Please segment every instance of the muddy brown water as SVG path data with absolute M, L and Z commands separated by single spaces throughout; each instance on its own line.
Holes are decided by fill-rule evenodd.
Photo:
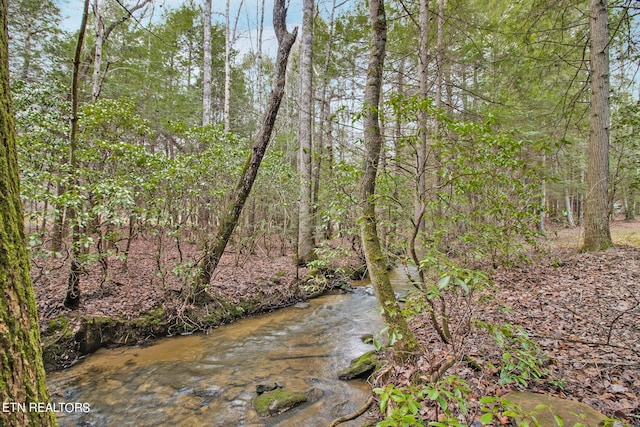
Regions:
M 59 426 L 190 426 L 326 426 L 334 419 L 355 410 L 365 402 L 370 392 L 370 386 L 363 380 L 345 382 L 337 379 L 338 372 L 349 364 L 349 360 L 373 348 L 361 342 L 361 335 L 379 333 L 383 325 L 375 299 L 366 282 L 356 282 L 359 287 L 355 293 L 326 295 L 310 301 L 307 308 L 289 307 L 272 313 L 245 319 L 213 330 L 206 334 L 167 338 L 147 347 L 100 350 L 72 368 L 50 374 L 48 380 L 53 402 L 82 402 L 91 409 L 87 412 L 57 413 Z M 261 419 L 253 409 L 252 402 L 256 395 L 256 384 L 282 383 L 287 390 L 317 390 L 321 396 L 319 400 L 301 406 L 274 418 Z M 395 270 L 391 279 L 400 291 L 407 288 L 405 275 Z M 362 423 L 356 421 L 344 426 L 356 426 Z

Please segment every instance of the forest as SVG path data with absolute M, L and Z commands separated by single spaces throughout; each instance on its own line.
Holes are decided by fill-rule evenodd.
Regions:
M 635 218 L 640 210 L 640 7 L 635 0 L 369 0 L 235 1 L 84 0 L 74 5 L 50 0 L 2 0 L 1 100 L 0 301 L 0 425 L 261 425 L 494 426 L 640 426 L 640 222 Z M 131 367 L 102 368 L 97 350 L 164 345 L 161 338 L 212 337 L 237 323 L 287 314 L 311 325 L 327 297 L 348 298 L 334 306 L 337 328 L 366 315 L 349 307 L 376 301 L 375 317 L 349 332 L 307 330 L 304 342 L 274 344 L 293 349 L 272 359 L 301 360 L 312 366 L 330 353 L 331 386 L 306 374 L 260 373 L 246 380 L 221 375 L 215 388 L 182 383 L 163 389 L 156 378 L 135 385 L 143 394 L 109 399 L 110 381 L 125 389 L 134 386 L 101 370 Z M 157 399 L 185 401 L 151 419 L 144 418 L 145 398 L 155 391 Z M 83 402 L 74 410 L 25 410 L 30 403 Z M 337 375 L 352 358 L 357 378 L 343 386 Z M 121 424 L 116 407 L 131 399 L 135 402 L 128 413 L 135 424 Z M 317 357 L 312 339 L 336 344 Z M 185 363 L 178 347 L 167 360 Z M 284 324 L 273 336 L 286 335 L 295 325 Z M 102 396 L 82 394 L 102 386 Z M 219 339 L 236 343 L 232 332 Z

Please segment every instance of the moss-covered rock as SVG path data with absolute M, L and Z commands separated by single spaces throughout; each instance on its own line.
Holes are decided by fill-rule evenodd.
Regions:
M 502 399 L 515 406 L 515 411 L 523 415 L 519 417 L 514 417 L 517 426 L 532 425 L 534 417 L 539 426 L 553 426 L 558 425 L 556 421 L 556 416 L 562 420 L 564 425 L 571 426 L 578 422 L 586 427 L 595 427 L 600 426 L 605 416 L 588 405 L 578 402 L 554 397 L 542 394 L 529 392 L 520 392 L 516 391 L 505 394 Z
M 261 416 L 276 415 L 291 409 L 307 401 L 308 399 L 308 393 L 299 391 L 288 391 L 280 389 L 276 389 L 262 394 L 256 397 L 253 402 L 256 412 Z
M 346 368 L 339 373 L 338 378 L 342 380 L 348 380 L 356 378 L 366 378 L 378 367 L 378 359 L 375 350 L 372 350 L 352 360 L 349 367 Z

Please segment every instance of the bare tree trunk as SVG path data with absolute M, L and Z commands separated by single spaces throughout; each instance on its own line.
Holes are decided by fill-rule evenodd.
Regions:
M 234 230 L 257 175 L 262 160 L 266 152 L 283 95 L 285 86 L 286 69 L 290 51 L 297 35 L 297 28 L 290 34 L 286 28 L 286 13 L 285 0 L 276 0 L 274 4 L 273 19 L 278 45 L 274 77 L 271 91 L 256 141 L 231 199 L 233 203 L 223 218 L 219 229 L 212 243 L 206 246 L 203 257 L 199 264 L 199 273 L 191 289 L 192 297 L 197 302 L 206 301 L 207 297 L 206 291 L 230 237 Z
M 328 92 L 329 80 L 328 72 L 331 63 L 332 53 L 332 48 L 335 32 L 335 18 L 336 0 L 333 0 L 329 21 L 329 38 L 327 42 L 322 78 L 321 102 L 319 128 L 317 133 L 318 137 L 317 150 L 316 148 L 317 160 L 315 167 L 313 182 L 312 205 L 312 229 L 316 232 L 318 225 L 318 211 L 320 183 L 322 173 L 323 163 L 326 159 L 325 146 L 330 144 L 331 132 L 331 106 Z M 329 235 L 330 222 L 328 222 L 324 235 Z
M 231 104 L 231 55 L 234 42 L 235 44 L 238 22 L 243 3 L 244 0 L 239 1 L 238 10 L 232 30 L 231 27 L 230 4 L 230 0 L 227 0 L 226 4 L 225 17 L 225 76 L 223 113 L 224 127 L 225 131 L 231 131 Z
M 263 93 L 263 79 L 264 75 L 263 70 L 263 40 L 264 20 L 265 0 L 261 0 L 261 3 L 259 11 L 260 14 L 259 21 L 257 43 L 257 56 L 256 60 L 257 74 L 257 98 L 258 110 L 261 114 L 262 111 Z
M 573 214 L 573 210 L 572 206 L 571 199 L 569 192 L 569 190 L 566 186 L 564 189 L 565 213 L 566 212 L 568 226 L 571 228 L 575 228 L 575 223 Z
M 211 30 L 212 8 L 212 0 L 205 0 L 204 15 L 204 33 L 203 48 L 204 54 L 203 77 L 203 117 L 202 122 L 203 126 L 210 125 L 212 118 L 212 96 L 211 92 L 212 76 L 212 49 Z
M 435 100 L 435 105 L 438 109 L 442 108 L 442 92 L 444 69 L 444 14 L 445 0 L 439 0 L 438 3 L 437 30 L 437 41 L 436 64 L 436 77 Z M 439 128 L 439 123 L 436 119 L 435 124 L 435 132 L 438 136 Z
M 367 264 L 376 297 L 383 310 L 384 319 L 389 326 L 390 333 L 397 338 L 394 347 L 396 351 L 395 357 L 403 361 L 417 350 L 417 344 L 398 305 L 389 277 L 377 230 L 375 189 L 376 179 L 382 144 L 379 119 L 379 103 L 382 86 L 382 76 L 386 46 L 386 19 L 383 0 L 370 0 L 369 3 L 372 37 L 364 98 L 364 133 L 365 155 L 363 167 L 364 171 L 361 184 L 362 217 L 360 223 L 361 236 Z
M 417 178 L 417 187 L 415 204 L 414 209 L 414 221 L 418 222 L 419 232 L 425 232 L 425 222 L 422 213 L 424 209 L 424 199 L 426 192 L 426 167 L 427 145 L 427 127 L 428 129 L 427 114 L 424 110 L 419 113 L 419 143 L 416 168 Z M 428 96 L 428 83 L 427 79 L 428 59 L 428 16 L 429 0 L 420 0 L 419 17 L 419 59 L 418 63 L 419 85 L 419 95 L 425 100 Z
M 537 228 L 539 233 L 546 233 L 545 224 L 546 211 L 547 199 L 547 189 L 546 180 L 547 179 L 543 178 L 541 184 L 541 197 L 540 206 L 541 204 L 539 215 L 538 227 Z M 542 168 L 544 169 L 546 162 L 546 154 L 543 154 L 542 161 Z
M 65 207 L 57 204 L 55 208 L 54 218 L 53 225 L 53 233 L 51 245 L 51 250 L 55 252 L 60 252 L 61 250 L 66 228 L 65 213 Z M 56 191 L 57 195 L 57 199 L 60 200 L 65 191 L 64 185 L 58 181 Z
M 225 75 L 224 98 L 223 112 L 224 128 L 225 131 L 230 131 L 230 98 L 231 76 L 231 50 L 232 46 L 230 22 L 230 0 L 226 0 L 225 19 Z
M 30 67 L 32 52 L 32 32 L 31 30 L 32 26 L 30 21 L 27 28 L 26 37 L 24 43 L 24 57 L 22 69 L 20 74 L 22 80 L 27 81 L 29 76 Z
M 133 13 L 142 8 L 153 0 L 142 0 L 141 2 L 134 6 L 128 9 L 126 13 L 121 16 L 121 18 L 113 22 L 107 27 L 105 28 L 103 36 L 103 43 L 108 39 L 111 33 L 118 25 L 127 21 L 133 14 Z M 82 66 L 79 70 L 79 80 L 84 80 L 87 76 L 92 63 L 95 63 L 94 55 L 96 54 L 95 49 L 93 49 L 84 60 L 81 61 Z
M 584 220 L 585 233 L 582 251 L 596 251 L 605 249 L 612 246 L 609 221 L 608 196 L 609 166 L 609 131 L 610 125 L 609 74 L 609 48 L 608 13 L 607 0 L 590 0 L 590 26 L 591 38 L 590 61 L 590 85 L 591 91 L 590 114 L 590 134 L 587 152 L 588 162 L 586 181 L 586 194 Z
M 99 7 L 99 0 L 94 0 L 93 9 L 95 20 L 95 31 L 96 29 L 95 41 L 94 66 L 92 84 L 92 102 L 94 102 L 98 99 L 101 89 L 101 75 L 102 53 L 104 42 L 104 25 L 101 13 Z
M 302 266 L 313 259 L 314 239 L 313 240 L 312 201 L 312 112 L 313 104 L 312 79 L 313 20 L 314 0 L 303 0 L 303 18 L 301 34 L 300 71 L 299 114 L 298 140 L 299 145 L 298 158 L 298 170 L 300 177 L 300 191 L 297 263 Z
M 81 56 L 85 35 L 89 4 L 89 0 L 85 0 L 82 18 L 74 56 L 71 93 L 72 109 L 70 137 L 69 164 L 71 171 L 77 170 L 77 140 L 78 118 L 79 90 L 79 71 Z M 78 212 L 79 207 L 71 205 L 68 209 L 68 218 L 72 228 L 71 262 L 68 280 L 67 292 L 64 301 L 64 305 L 68 308 L 77 309 L 80 303 L 80 282 L 79 277 L 81 273 L 81 264 L 79 258 L 81 254 L 79 241 L 80 237 L 81 229 Z M 72 186 L 78 188 L 77 178 L 72 179 Z
M 635 221 L 636 217 L 636 209 L 635 190 L 631 188 L 627 188 L 624 200 L 625 204 L 625 221 Z
M 0 375 L 0 401 L 4 405 L 0 415 L 0 426 L 56 426 L 54 413 L 47 411 L 33 411 L 17 409 L 10 404 L 23 404 L 28 408 L 30 403 L 50 402 L 50 397 L 46 384 L 46 376 L 43 363 L 36 302 L 30 277 L 29 256 L 25 243 L 23 207 L 21 203 L 14 116 L 11 101 L 9 78 L 7 21 L 8 15 L 8 0 L 1 0 L 0 5 L 0 185 L 2 192 L 0 199 Z

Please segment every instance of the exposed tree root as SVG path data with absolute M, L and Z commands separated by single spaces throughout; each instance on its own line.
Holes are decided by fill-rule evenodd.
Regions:
M 357 418 L 363 414 L 369 409 L 373 402 L 373 396 L 370 396 L 363 406 L 351 413 L 340 417 L 334 420 L 330 423 L 329 427 L 334 427 L 340 424 Z

